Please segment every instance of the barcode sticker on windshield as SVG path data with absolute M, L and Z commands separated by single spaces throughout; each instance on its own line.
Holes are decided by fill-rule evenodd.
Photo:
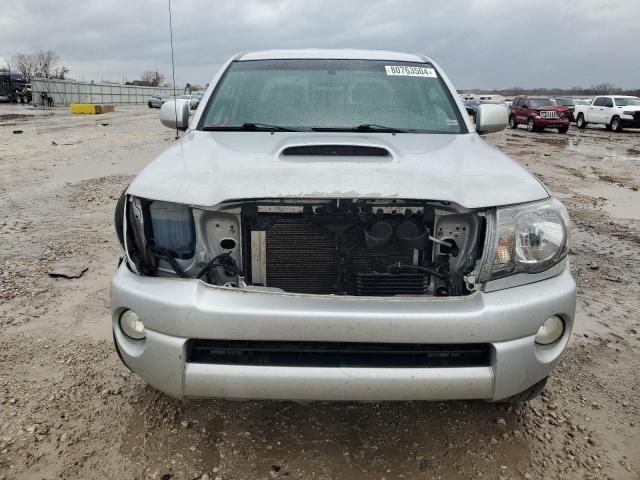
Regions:
M 412 76 L 433 78 L 437 78 L 437 74 L 433 68 L 410 66 L 385 66 L 386 72 L 387 75 L 404 76 Z

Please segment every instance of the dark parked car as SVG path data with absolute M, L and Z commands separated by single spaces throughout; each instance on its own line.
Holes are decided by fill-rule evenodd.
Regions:
M 570 112 L 570 121 L 573 122 L 575 121 L 575 116 L 574 114 L 576 102 L 573 98 L 569 97 L 556 97 L 555 100 L 558 105 L 562 105 L 567 106 Z
M 479 105 L 481 104 L 481 102 L 477 100 L 465 100 L 464 103 L 466 111 L 473 120 L 475 122 L 476 113 Z
M 571 113 L 568 107 L 563 105 L 559 105 L 552 99 L 547 97 L 519 96 L 514 101 L 510 109 L 509 122 L 510 128 L 515 129 L 520 124 L 525 124 L 529 133 L 547 128 L 554 128 L 558 129 L 559 133 L 565 133 L 569 130 L 570 117 Z

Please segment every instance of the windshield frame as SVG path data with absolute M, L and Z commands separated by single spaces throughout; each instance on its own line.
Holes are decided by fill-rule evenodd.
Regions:
M 419 130 L 402 132 L 406 134 L 427 134 L 450 135 L 461 135 L 470 133 L 467 123 L 462 113 L 463 110 L 466 115 L 466 109 L 462 105 L 462 111 L 449 85 L 445 82 L 441 71 L 430 61 L 413 62 L 401 61 L 397 60 L 365 59 L 354 58 L 349 60 L 368 61 L 378 61 L 399 63 L 412 63 L 428 65 L 436 71 L 438 81 L 447 99 L 450 103 L 459 125 L 460 129 L 458 132 L 438 132 L 427 130 Z M 248 60 L 233 60 L 229 62 L 226 68 L 216 83 L 198 120 L 195 130 L 212 132 L 213 131 L 205 126 L 205 121 L 218 93 L 221 86 L 225 80 L 232 67 L 237 63 L 254 62 L 268 62 L 281 60 L 298 61 L 314 60 L 331 61 L 341 61 L 346 60 L 341 58 L 287 58 L 285 59 L 275 58 L 270 59 Z M 316 130 L 309 128 L 286 126 L 297 129 L 301 132 L 311 133 L 344 132 L 358 132 L 358 130 L 348 129 L 342 129 L 330 130 L 324 129 Z M 257 130 L 249 130 L 241 128 L 226 129 L 222 128 L 218 131 L 237 132 L 254 132 Z M 369 130 L 361 130 L 360 133 L 388 133 Z

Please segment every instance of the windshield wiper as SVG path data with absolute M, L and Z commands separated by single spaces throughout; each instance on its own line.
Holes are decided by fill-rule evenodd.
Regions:
M 361 124 L 353 128 L 353 130 L 358 131 L 377 131 L 381 132 L 402 133 L 415 132 L 415 130 L 407 129 L 402 129 L 375 124 Z
M 261 131 L 269 131 L 272 133 L 277 131 L 297 132 L 301 130 L 282 126 L 259 123 L 246 122 L 239 126 L 206 126 L 201 129 L 204 131 L 223 131 L 238 130 Z
M 261 123 L 252 123 L 248 122 L 243 124 L 241 128 L 248 130 L 259 130 L 280 131 L 284 131 L 295 132 L 300 130 L 288 127 L 281 126 Z
M 349 128 L 343 127 L 314 127 L 310 130 L 322 132 L 324 131 L 329 132 L 373 132 L 371 131 L 386 133 L 407 133 L 416 132 L 416 130 L 408 129 L 402 129 L 375 124 L 361 124 L 354 127 Z

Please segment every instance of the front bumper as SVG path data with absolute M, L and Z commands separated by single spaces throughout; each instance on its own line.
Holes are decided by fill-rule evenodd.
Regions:
M 554 118 L 550 119 L 540 118 L 534 118 L 534 126 L 541 128 L 560 128 L 569 126 L 570 122 L 569 116 L 564 118 Z
M 635 120 L 633 117 L 629 116 L 622 116 L 624 117 L 620 117 L 620 119 L 622 127 L 627 128 L 640 128 L 640 120 Z
M 212 286 L 196 280 L 138 276 L 131 272 L 123 261 L 112 282 L 111 299 L 114 334 L 117 345 L 126 364 L 155 388 L 175 397 L 212 398 L 324 400 L 389 400 L 502 399 L 523 391 L 548 375 L 555 366 L 569 339 L 575 310 L 575 283 L 567 268 L 558 276 L 527 285 L 457 298 L 345 297 L 262 292 Z M 489 366 L 420 368 L 250 366 L 194 363 L 186 362 L 187 339 L 418 343 L 491 343 L 491 361 Z M 562 338 L 552 346 L 535 345 L 534 336 L 543 320 L 556 313 L 563 317 L 567 327 Z M 118 325 L 119 315 L 128 308 L 137 312 L 146 324 L 147 335 L 144 341 L 134 341 L 125 336 Z

